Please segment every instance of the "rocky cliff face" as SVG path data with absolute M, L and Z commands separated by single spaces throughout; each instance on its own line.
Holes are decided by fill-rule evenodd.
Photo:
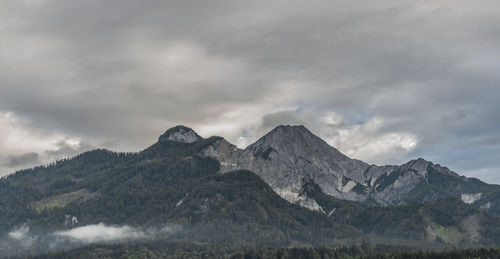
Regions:
M 202 139 L 202 137 L 198 135 L 195 131 L 190 128 L 183 126 L 177 126 L 175 127 L 170 129 L 160 136 L 158 142 L 165 141 L 171 141 L 185 143 L 192 143 L 194 142 Z
M 290 202 L 297 203 L 314 210 L 322 210 L 313 200 L 303 195 L 300 191 L 306 181 L 312 181 L 318 184 L 324 193 L 339 199 L 358 201 L 364 201 L 384 205 L 398 204 L 414 201 L 432 200 L 438 198 L 448 196 L 457 196 L 466 191 L 470 194 L 479 190 L 484 183 L 477 181 L 472 182 L 467 178 L 461 177 L 444 167 L 439 166 L 420 158 L 399 166 L 395 165 L 382 166 L 370 165 L 364 162 L 347 157 L 302 126 L 278 126 L 270 132 L 245 149 L 240 149 L 225 140 L 220 138 L 202 152 L 206 155 L 212 157 L 220 161 L 222 173 L 238 169 L 245 169 L 255 172 L 281 196 Z M 449 188 L 440 187 L 443 179 L 455 187 Z

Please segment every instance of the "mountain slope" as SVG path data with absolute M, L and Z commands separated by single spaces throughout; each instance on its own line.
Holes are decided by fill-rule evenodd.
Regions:
M 337 199 L 323 193 L 319 185 L 310 180 L 304 186 L 301 194 L 317 201 L 319 205 L 325 210 L 327 215 L 335 221 L 355 227 L 364 233 L 371 236 L 388 239 L 393 238 L 430 241 L 453 244 L 484 244 L 495 245 L 497 244 L 483 237 L 498 235 L 499 229 L 490 225 L 497 220 L 499 216 L 493 216 L 480 209 L 465 203 L 461 200 L 453 197 L 418 203 L 412 203 L 396 206 L 375 207 L 362 203 Z

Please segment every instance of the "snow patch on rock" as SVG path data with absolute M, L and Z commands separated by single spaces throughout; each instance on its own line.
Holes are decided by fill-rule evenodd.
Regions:
M 463 194 L 461 195 L 461 199 L 464 203 L 468 204 L 472 204 L 478 200 L 481 199 L 482 193 L 474 193 L 470 194 Z
M 299 193 L 297 192 L 295 192 L 288 188 L 273 188 L 274 191 L 280 196 L 291 203 L 294 203 L 298 201 L 298 197 Z
M 301 206 L 310 209 L 308 210 L 316 211 L 320 212 L 325 213 L 324 211 L 315 200 L 308 197 L 300 196 L 297 201 L 297 204 Z
M 188 197 L 189 193 L 186 193 L 184 197 L 185 198 L 183 198 L 176 203 L 176 208 L 182 205 L 186 198 Z
M 168 140 L 185 143 L 192 143 L 198 140 L 198 138 L 197 134 L 193 131 L 188 130 L 184 129 L 179 129 L 179 130 L 173 133 L 168 136 Z
M 487 202 L 487 203 L 480 206 L 481 209 L 490 209 L 491 207 L 491 202 Z
M 348 192 L 352 190 L 357 184 L 357 183 L 351 180 L 349 180 L 346 184 L 344 187 L 343 185 L 342 192 L 346 193 L 344 192 Z

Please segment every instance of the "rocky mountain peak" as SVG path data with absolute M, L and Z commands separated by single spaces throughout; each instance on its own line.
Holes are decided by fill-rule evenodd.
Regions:
M 269 141 L 279 139 L 289 138 L 308 137 L 315 137 L 313 133 L 312 133 L 306 128 L 302 125 L 279 125 L 262 137 L 260 140 L 265 140 Z
M 291 202 L 298 202 L 307 207 L 317 210 L 317 206 L 311 201 L 304 201 L 300 193 L 301 188 L 308 178 L 314 178 L 322 189 L 329 194 L 358 200 L 364 198 L 349 190 L 354 189 L 359 189 L 363 187 L 353 188 L 359 183 L 367 184 L 370 178 L 363 174 L 370 165 L 361 161 L 349 158 L 302 126 L 281 125 L 275 128 L 244 150 L 238 149 L 234 146 L 224 142 L 216 142 L 208 148 L 203 153 L 216 159 L 221 163 L 221 172 L 226 172 L 231 170 L 240 169 L 250 170 L 258 175 L 267 183 L 281 196 Z M 344 176 L 348 177 L 350 181 L 345 188 L 343 182 Z
M 417 171 L 422 171 L 420 172 L 426 171 L 427 167 L 430 165 L 432 165 L 432 163 L 422 158 L 417 158 L 419 159 L 412 160 L 406 164 L 404 165 L 408 166 L 409 169 L 413 169 Z
M 274 130 L 279 131 L 285 131 L 299 133 L 310 133 L 310 132 L 305 126 L 301 125 L 279 125 L 275 127 Z
M 184 143 L 192 143 L 194 142 L 202 139 L 202 137 L 198 135 L 195 131 L 188 127 L 182 125 L 178 125 L 168 130 L 163 134 L 159 137 L 159 142 L 166 141 L 172 141 Z
M 251 151 L 256 155 L 268 159 L 272 153 L 279 154 L 286 154 L 294 159 L 298 157 L 306 157 L 323 156 L 327 152 L 331 159 L 334 159 L 340 161 L 348 160 L 349 158 L 331 146 L 323 140 L 301 125 L 297 126 L 281 125 L 275 128 L 251 145 L 246 148 Z

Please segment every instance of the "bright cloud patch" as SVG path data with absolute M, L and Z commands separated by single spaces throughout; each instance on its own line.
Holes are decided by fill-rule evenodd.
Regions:
M 53 234 L 56 236 L 68 238 L 74 241 L 79 241 L 87 243 L 103 242 L 110 241 L 125 239 L 133 239 L 146 237 L 145 233 L 128 226 L 107 226 L 100 222 L 99 224 L 80 227 L 65 231 L 58 231 Z
M 321 119 L 322 124 L 320 128 L 321 133 L 327 142 L 349 156 L 371 163 L 392 163 L 397 162 L 417 147 L 418 141 L 417 135 L 407 132 L 386 130 L 386 121 L 378 116 L 370 119 L 364 123 L 355 125 L 347 123 L 342 117 L 334 113 L 330 113 Z
M 32 236 L 29 231 L 29 227 L 25 225 L 15 229 L 8 233 L 8 236 L 12 239 L 14 239 L 16 243 L 24 247 L 30 246 L 36 241 L 36 237 Z
M 8 235 L 12 238 L 19 240 L 24 239 L 28 236 L 29 231 L 29 227 L 25 226 L 23 226 L 10 232 L 9 233 Z

